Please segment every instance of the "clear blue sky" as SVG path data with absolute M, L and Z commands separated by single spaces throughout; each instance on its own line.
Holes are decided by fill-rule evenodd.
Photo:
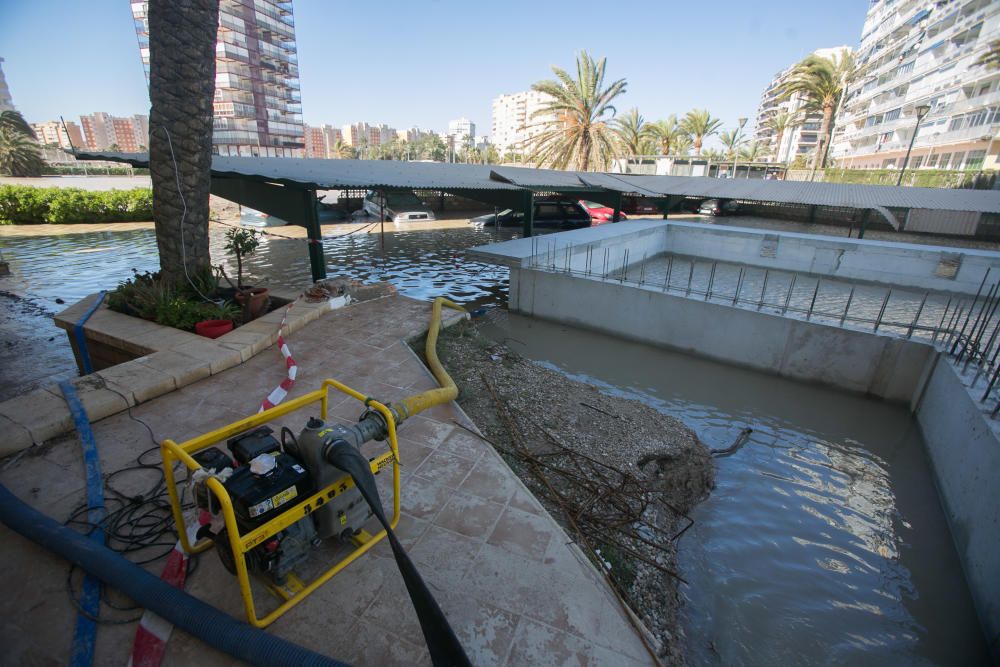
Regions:
M 628 88 L 618 104 L 619 113 L 635 105 L 649 121 L 703 106 L 731 127 L 739 116 L 753 117 L 761 92 L 774 74 L 817 48 L 858 44 L 869 0 L 660 1 L 525 1 L 371 1 L 359 4 L 322 0 L 294 0 L 304 115 L 306 123 L 385 122 L 392 126 L 443 130 L 450 119 L 467 116 L 477 124 L 477 134 L 489 134 L 491 100 L 499 94 L 527 90 L 533 82 L 551 77 L 551 64 L 572 70 L 576 52 L 583 49 L 608 59 L 607 79 L 627 78 Z M 119 116 L 148 112 L 149 105 L 128 0 L 0 0 L 0 58 L 16 106 L 31 123 L 103 110 Z

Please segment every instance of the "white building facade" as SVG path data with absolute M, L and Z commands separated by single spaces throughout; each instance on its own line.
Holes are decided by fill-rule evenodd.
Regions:
M 542 131 L 541 125 L 552 117 L 532 117 L 535 112 L 540 110 L 552 98 L 546 94 L 531 90 L 512 94 L 501 95 L 493 100 L 492 105 L 491 143 L 495 145 L 501 156 L 509 152 L 524 154 L 531 139 Z
M 990 41 L 1000 39 L 1000 0 L 875 0 L 868 11 L 857 56 L 858 74 L 850 80 L 837 122 L 830 157 L 838 167 L 900 169 L 912 138 L 913 146 L 908 169 L 996 169 L 1000 141 L 995 141 L 1000 130 L 1000 72 L 975 63 L 989 50 Z M 918 107 L 925 105 L 930 109 L 917 128 Z
M 464 117 L 458 119 L 449 121 L 447 135 L 452 140 L 454 147 L 461 147 L 469 143 L 474 145 L 476 136 L 476 128 L 475 123 Z
M 770 161 L 785 163 L 791 163 L 799 156 L 808 157 L 814 154 L 818 142 L 822 119 L 822 113 L 807 113 L 803 108 L 807 102 L 801 93 L 795 93 L 787 99 L 781 99 L 782 91 L 794 68 L 794 63 L 775 76 L 762 94 L 755 121 L 753 139 L 770 148 Z M 796 122 L 778 136 L 777 132 L 768 126 L 770 119 L 784 111 L 794 116 Z M 826 58 L 841 57 L 844 52 L 851 52 L 850 46 L 835 47 L 815 50 L 812 55 Z

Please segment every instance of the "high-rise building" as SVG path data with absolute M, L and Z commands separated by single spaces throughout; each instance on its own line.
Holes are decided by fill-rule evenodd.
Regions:
M 13 101 L 3 72 L 2 65 L 4 59 L 0 56 L 0 112 L 14 109 Z
M 83 133 L 83 143 L 87 150 L 94 151 L 115 150 L 121 152 L 141 152 L 147 150 L 149 130 L 148 116 L 139 114 L 128 117 L 116 117 L 104 112 L 97 112 L 80 117 Z
M 995 141 L 1000 127 L 1000 72 L 975 63 L 989 50 L 990 42 L 1000 38 L 1000 3 L 996 0 L 873 0 L 866 17 L 857 56 L 858 74 L 850 80 L 837 122 L 830 157 L 842 168 L 900 168 L 912 138 L 914 142 L 908 168 L 969 169 L 996 168 L 1000 141 Z M 919 106 L 930 108 L 917 127 Z
M 218 39 L 216 47 L 216 75 L 213 132 L 213 152 L 224 155 L 243 155 L 287 157 L 303 157 L 305 144 L 292 5 L 291 0 L 220 0 Z M 140 53 L 149 80 L 148 0 L 133 0 L 131 6 L 139 41 Z
M 385 124 L 372 125 L 364 121 L 353 124 L 342 126 L 342 139 L 346 144 L 356 148 L 378 146 L 389 143 L 397 138 L 397 130 Z
M 505 94 L 494 99 L 492 103 L 492 117 L 491 136 L 494 144 L 501 155 L 509 151 L 524 153 L 530 140 L 542 131 L 541 125 L 552 118 L 548 116 L 533 117 L 551 98 L 547 94 L 532 90 L 511 94 Z
M 451 138 L 454 145 L 460 147 L 469 144 L 474 144 L 476 135 L 476 128 L 475 123 L 464 117 L 458 119 L 449 121 L 447 135 Z
M 325 159 L 334 157 L 333 152 L 333 147 L 337 142 L 342 140 L 342 131 L 329 125 L 317 126 L 309 126 L 307 123 L 304 127 L 305 147 L 305 157 Z
M 30 125 L 37 138 L 39 143 L 46 146 L 55 145 L 67 150 L 74 149 L 81 150 L 86 147 L 80 126 L 70 121 L 64 124 L 60 121 L 49 121 Z
M 807 112 L 804 107 L 807 101 L 801 93 L 793 93 L 787 99 L 783 98 L 783 89 L 790 77 L 795 65 L 791 65 L 774 77 L 762 94 L 755 121 L 753 139 L 769 147 L 770 159 L 776 162 L 793 162 L 797 156 L 811 156 L 816 150 L 822 122 L 822 112 Z M 780 112 L 787 112 L 794 120 L 790 127 L 779 134 L 769 126 L 769 121 Z M 812 55 L 827 58 L 837 58 L 852 50 L 846 46 L 832 48 L 818 49 Z

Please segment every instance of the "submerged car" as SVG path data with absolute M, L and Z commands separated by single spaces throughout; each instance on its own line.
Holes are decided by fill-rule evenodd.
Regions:
M 263 228 L 264 227 L 270 227 L 283 226 L 288 224 L 286 220 L 279 218 L 245 206 L 240 206 L 240 224 L 243 226 Z
M 637 215 L 654 215 L 662 213 L 660 205 L 644 197 L 624 197 L 622 201 L 622 210 L 628 214 Z
M 602 224 L 606 222 L 610 222 L 614 220 L 614 209 L 603 204 L 587 200 L 579 200 L 580 205 L 586 210 L 591 217 L 594 225 Z M 627 216 L 619 210 L 619 220 L 626 220 Z
M 411 191 L 387 192 L 369 191 L 364 197 L 362 208 L 364 214 L 378 218 L 384 215 L 384 220 L 388 222 L 434 221 L 435 217 L 432 211 Z
M 738 203 L 732 200 L 709 199 L 702 202 L 697 210 L 698 214 L 705 215 L 719 216 L 728 215 L 734 215 L 739 211 L 739 207 Z
M 533 219 L 533 226 L 541 228 L 576 229 L 590 226 L 593 222 L 589 213 L 577 201 L 559 200 L 536 200 L 534 204 Z M 486 226 L 523 226 L 523 212 L 510 209 L 506 209 L 495 214 L 487 214 L 471 219 L 469 223 Z

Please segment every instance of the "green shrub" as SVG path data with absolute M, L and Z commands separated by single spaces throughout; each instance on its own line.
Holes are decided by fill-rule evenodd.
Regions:
M 227 319 L 235 320 L 239 318 L 240 308 L 229 300 L 218 303 L 205 301 L 195 295 L 190 285 L 176 290 L 160 283 L 160 272 L 140 273 L 133 268 L 133 277 L 122 282 L 107 296 L 110 310 L 155 321 L 159 324 L 193 332 L 196 323 L 204 320 Z M 210 271 L 193 276 L 202 282 L 199 286 L 205 295 L 212 296 L 216 290 L 208 288 L 218 279 Z
M 126 222 L 152 220 L 152 191 L 146 187 L 129 190 L 89 191 L 73 188 L 41 188 L 19 185 L 0 185 L 0 224 L 75 223 Z

